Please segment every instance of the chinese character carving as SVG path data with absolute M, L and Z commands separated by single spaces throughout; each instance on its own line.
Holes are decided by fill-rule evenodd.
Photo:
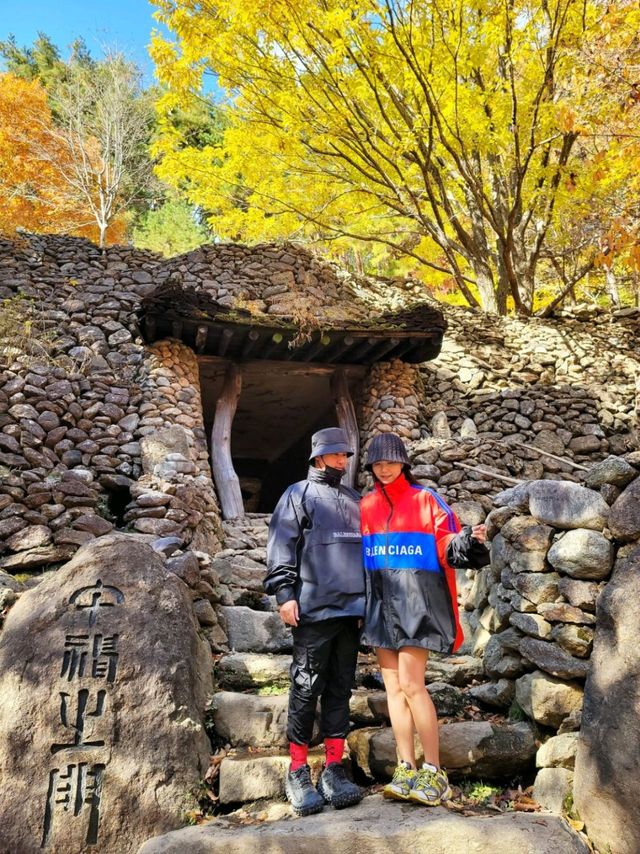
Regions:
M 60 691 L 61 703 L 60 716 L 63 726 L 73 732 L 73 741 L 66 743 L 51 745 L 51 753 L 54 754 L 64 750 L 82 749 L 105 746 L 104 740 L 84 741 L 84 731 L 87 717 L 101 717 L 104 711 L 106 690 L 98 690 L 95 708 L 91 713 L 87 711 L 89 692 L 86 688 L 77 693 L 77 703 L 75 723 L 70 723 L 70 695 Z
M 74 592 L 69 599 L 70 604 L 75 604 L 77 609 L 89 609 L 89 628 L 95 624 L 100 608 L 108 608 L 116 606 L 124 602 L 124 594 L 116 587 L 103 585 L 102 581 L 98 579 L 95 585 L 81 588 Z
M 57 768 L 50 771 L 47 799 L 46 803 L 41 847 L 45 848 L 50 844 L 53 836 L 54 817 L 66 814 L 70 818 L 81 818 L 87 821 L 86 843 L 90 845 L 97 843 L 103 780 L 105 766 L 101 764 L 89 765 L 85 762 L 74 765 L 66 765 L 66 771 Z
M 90 674 L 92 678 L 106 678 L 108 683 L 113 683 L 115 679 L 118 658 L 117 647 L 118 634 L 108 635 L 97 634 L 92 636 L 85 635 L 66 635 L 65 640 L 65 646 L 60 677 L 67 676 L 67 681 L 72 681 L 76 676 L 82 678 L 85 674 L 88 656 L 91 650 L 91 665 Z

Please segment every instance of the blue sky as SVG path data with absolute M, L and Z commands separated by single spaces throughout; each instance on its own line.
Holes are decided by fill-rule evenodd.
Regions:
M 11 32 L 15 35 L 19 46 L 30 46 L 40 31 L 46 33 L 61 50 L 64 59 L 68 56 L 67 46 L 78 37 L 83 37 L 92 55 L 97 58 L 102 55 L 102 46 L 116 47 L 136 62 L 144 71 L 146 84 L 153 82 L 153 65 L 146 50 L 152 29 L 160 27 L 152 17 L 154 7 L 146 0 L 0 0 L 0 40 L 5 40 Z

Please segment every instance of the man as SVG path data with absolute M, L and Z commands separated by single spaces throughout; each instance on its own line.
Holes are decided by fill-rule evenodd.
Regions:
M 349 725 L 349 700 L 356 667 L 359 638 L 359 625 L 365 611 L 365 591 L 362 561 L 358 492 L 339 483 L 346 470 L 348 457 L 354 455 L 341 428 L 326 428 L 313 434 L 308 478 L 290 486 L 281 497 L 272 517 L 267 548 L 267 573 L 264 585 L 268 594 L 275 595 L 282 621 L 292 627 L 293 645 L 287 731 L 290 747 L 291 765 L 284 784 L 287 797 L 298 815 L 307 815 L 321 811 L 326 802 L 340 809 L 358 803 L 363 797 L 363 791 L 347 779 L 342 764 L 344 744 Z M 307 756 L 313 728 L 318 696 L 321 701 L 321 730 L 326 750 L 326 763 L 316 791 L 311 782 Z

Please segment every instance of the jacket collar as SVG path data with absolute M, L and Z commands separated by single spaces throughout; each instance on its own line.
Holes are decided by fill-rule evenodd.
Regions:
M 392 500 L 396 500 L 406 493 L 411 489 L 411 485 L 407 480 L 403 472 L 401 473 L 395 481 L 388 485 L 383 487 L 379 481 L 375 481 L 375 489 L 382 494 L 387 496 L 388 499 Z
M 307 480 L 314 482 L 326 484 L 333 487 L 338 487 L 341 482 L 341 478 L 336 476 L 331 472 L 326 469 L 322 470 L 312 465 L 309 468 L 307 476 Z

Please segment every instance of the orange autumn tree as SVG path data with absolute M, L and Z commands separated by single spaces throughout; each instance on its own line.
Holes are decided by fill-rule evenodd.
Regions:
M 35 232 L 66 233 L 85 236 L 95 240 L 99 237 L 99 230 L 87 199 L 68 181 L 72 172 L 71 153 L 55 126 L 45 91 L 37 81 L 28 81 L 7 73 L 0 75 L 0 233 L 13 234 L 17 228 Z M 114 222 L 109 237 L 109 243 L 124 237 L 124 220 Z

